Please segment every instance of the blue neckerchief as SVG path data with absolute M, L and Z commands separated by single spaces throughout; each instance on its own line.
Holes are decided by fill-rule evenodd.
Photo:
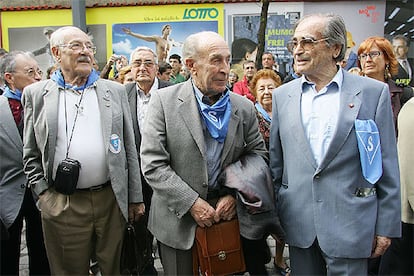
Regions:
M 197 97 L 196 98 L 200 107 L 201 114 L 203 118 L 207 128 L 211 136 L 216 140 L 221 143 L 223 143 L 226 137 L 229 122 L 231 113 L 231 108 L 229 92 L 227 90 L 222 97 L 215 104 L 211 106 L 203 103 L 202 100 Z
M 60 87 L 67 89 L 72 89 L 76 91 L 83 90 L 93 85 L 99 78 L 99 76 L 97 72 L 93 69 L 88 77 L 87 82 L 83 85 L 79 87 L 77 86 L 73 86 L 69 84 L 65 83 L 65 81 L 62 74 L 60 69 L 55 71 L 54 72 L 51 77 L 51 79 L 55 81 Z
M 4 90 L 3 95 L 8 98 L 10 99 L 14 99 L 20 101 L 21 101 L 22 92 L 21 91 L 17 89 L 15 91 L 11 90 L 7 85 L 5 87 L 4 85 Z
M 267 122 L 271 122 L 271 117 L 269 115 L 264 109 L 257 101 L 255 105 L 255 106 L 258 111 L 263 117 Z

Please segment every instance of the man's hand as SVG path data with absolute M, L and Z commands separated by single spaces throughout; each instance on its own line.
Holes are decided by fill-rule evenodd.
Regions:
M 135 221 L 138 221 L 142 215 L 143 216 L 145 213 L 145 204 L 143 203 L 130 203 L 128 207 L 128 221 L 131 223 Z
M 236 213 L 236 200 L 233 196 L 229 195 L 227 195 L 219 199 L 216 205 L 216 214 L 214 218 L 215 222 L 219 222 L 221 220 L 230 220 L 235 217 Z
M 191 215 L 192 215 L 196 222 L 199 226 L 204 228 L 205 226 L 209 227 L 213 224 L 214 220 L 214 217 L 216 213 L 213 207 L 207 202 L 199 197 L 194 203 L 190 210 Z
M 376 236 L 373 242 L 373 249 L 370 258 L 375 258 L 380 256 L 384 254 L 387 249 L 390 245 L 391 243 L 391 239 L 387 237 L 380 236 Z

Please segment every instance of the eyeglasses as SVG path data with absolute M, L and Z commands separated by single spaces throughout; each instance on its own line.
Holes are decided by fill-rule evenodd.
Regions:
M 135 61 L 131 64 L 132 68 L 138 68 L 142 66 L 140 65 L 144 65 L 145 68 L 151 68 L 156 64 L 153 61 L 149 60 L 144 61 L 138 60 Z
M 41 78 L 43 76 L 43 72 L 39 69 L 38 69 L 28 68 L 30 69 L 25 69 L 22 73 L 32 78 L 36 78 L 35 77 L 37 73 Z M 21 72 L 19 71 L 12 71 L 15 73 Z
M 312 38 L 304 38 L 300 40 L 296 40 L 288 41 L 287 43 L 287 47 L 290 52 L 292 52 L 299 46 L 306 50 L 309 50 L 313 48 L 315 44 L 328 40 L 330 39 L 328 38 L 324 38 L 317 40 L 316 40 Z
M 360 60 L 364 59 L 365 61 L 369 55 L 370 59 L 373 59 L 379 57 L 381 54 L 381 52 L 379 51 L 372 51 L 368 53 L 363 53 L 358 56 L 358 59 Z
M 58 45 L 58 47 L 66 47 L 74 51 L 81 51 L 86 48 L 86 50 L 93 53 L 94 55 L 96 52 L 96 46 L 92 46 L 94 45 L 87 43 L 73 42 L 71 43 Z

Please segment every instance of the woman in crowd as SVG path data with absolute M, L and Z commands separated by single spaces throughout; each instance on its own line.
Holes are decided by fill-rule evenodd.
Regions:
M 412 88 L 398 85 L 391 78 L 398 73 L 398 62 L 393 51 L 392 44 L 385 38 L 378 36 L 372 36 L 363 41 L 359 47 L 358 52 L 358 63 L 361 69 L 361 75 L 366 76 L 388 84 L 389 89 L 391 96 L 391 101 L 396 132 L 398 136 L 397 121 L 397 117 L 402 106 L 413 96 L 413 92 Z M 381 262 L 385 263 L 380 257 L 372 259 L 369 259 L 368 268 L 368 272 L 370 275 L 374 275 L 378 274 L 378 270 Z M 393 239 L 391 246 L 387 251 L 392 251 L 395 246 L 399 247 L 398 243 L 399 239 Z M 380 265 L 384 269 L 388 269 L 384 265 Z M 386 253 L 383 257 L 387 255 Z M 385 257 L 386 259 L 390 257 Z
M 259 129 L 264 139 L 267 149 L 269 148 L 270 127 L 272 114 L 272 91 L 283 83 L 280 78 L 273 70 L 267 69 L 262 69 L 256 73 L 250 83 L 250 88 L 257 101 L 255 105 L 257 112 L 257 116 L 259 124 Z M 285 245 L 284 241 L 279 241 L 276 237 L 272 235 L 276 241 L 276 252 L 274 260 L 274 265 L 277 273 L 283 276 L 290 274 L 290 268 L 283 259 L 283 252 Z
M 233 87 L 234 85 L 238 80 L 239 79 L 237 74 L 234 70 L 230 70 L 228 78 L 227 86 L 231 92 L 232 90 L 233 92 Z
M 394 117 L 394 122 L 396 127 L 397 117 L 399 112 L 404 103 L 408 101 L 413 95 L 413 90 L 410 88 L 397 85 L 391 78 L 398 73 L 398 62 L 393 51 L 392 44 L 385 38 L 378 36 L 372 36 L 363 41 L 359 47 L 358 52 L 358 62 L 361 69 L 362 75 L 387 83 L 391 94 L 391 100 Z

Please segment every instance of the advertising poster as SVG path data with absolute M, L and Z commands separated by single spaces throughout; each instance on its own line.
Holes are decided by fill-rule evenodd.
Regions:
M 185 21 L 181 22 L 165 22 L 143 23 L 114 24 L 112 30 L 112 49 L 114 54 L 127 56 L 128 58 L 133 49 L 139 46 L 149 47 L 156 52 L 160 61 L 166 61 L 171 54 L 177 54 L 181 56 L 182 45 L 187 36 L 193 33 L 204 31 L 218 31 L 218 21 Z
M 167 40 L 170 45 L 169 55 L 174 53 L 181 54 L 182 43 L 189 34 L 205 30 L 215 31 L 224 36 L 224 4 L 182 4 L 176 5 L 132 6 L 86 8 L 86 24 L 97 50 L 96 58 L 100 68 L 104 66 L 108 58 L 114 53 L 124 55 L 129 58 L 131 51 L 138 46 L 146 46 L 156 51 L 155 43 L 136 38 L 125 33 L 121 28 L 127 28 L 134 32 L 148 36 L 162 36 L 162 28 L 167 24 L 171 27 L 171 32 Z M 44 48 L 48 43 L 47 29 L 56 30 L 59 26 L 72 25 L 72 11 L 68 9 L 56 10 L 10 11 L 1 13 L 2 46 L 9 51 L 15 50 L 38 51 L 36 58 L 42 70 L 46 70 L 52 62 L 49 51 Z
M 274 56 L 279 67 L 279 71 L 283 73 L 288 72 L 292 61 L 292 57 L 286 46 L 293 34 L 293 27 L 294 25 L 300 17 L 300 12 L 288 12 L 284 14 L 269 14 L 267 20 L 267 25 L 265 33 L 265 52 L 271 52 Z M 232 69 L 239 72 L 243 62 L 245 59 L 256 60 L 257 46 L 257 35 L 260 24 L 260 14 L 255 15 L 233 15 L 232 22 L 233 27 L 232 50 Z

